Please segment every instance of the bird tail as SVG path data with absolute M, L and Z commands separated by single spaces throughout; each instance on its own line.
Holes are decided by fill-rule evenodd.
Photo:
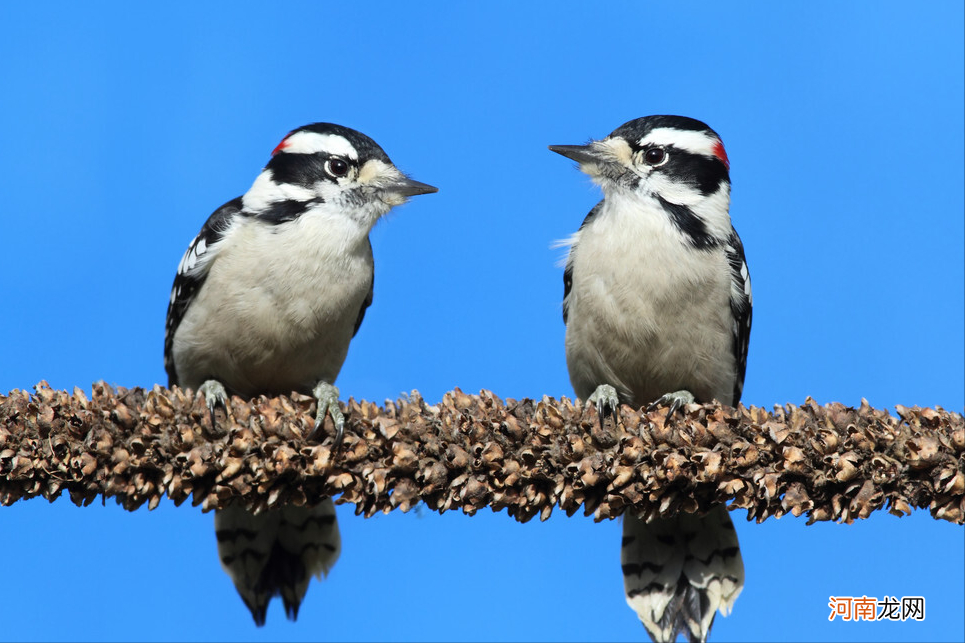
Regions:
M 671 643 L 682 631 L 691 642 L 705 642 L 717 611 L 728 616 L 743 586 L 744 570 L 736 532 L 725 506 L 719 505 L 703 516 L 682 513 L 671 518 L 645 521 L 630 515 L 625 515 L 621 558 L 627 603 L 635 610 L 654 643 Z
M 231 506 L 215 512 L 215 526 L 219 556 L 222 564 L 251 613 L 256 625 L 261 626 L 265 623 L 268 604 L 273 596 L 281 596 L 287 617 L 295 621 L 312 575 L 320 579 L 329 572 L 339 556 L 341 544 L 334 506 L 330 497 L 313 507 L 287 506 L 254 514 L 242 508 Z

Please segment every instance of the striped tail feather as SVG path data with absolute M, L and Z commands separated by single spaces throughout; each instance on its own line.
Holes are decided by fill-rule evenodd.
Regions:
M 624 532 L 621 558 L 627 602 L 634 609 L 654 643 L 669 643 L 676 640 L 678 633 L 684 633 L 690 641 L 705 643 L 717 611 L 728 616 L 743 586 L 744 570 L 736 532 L 725 506 L 719 505 L 703 516 L 683 513 L 671 518 L 647 521 L 628 515 L 624 518 Z
M 254 514 L 242 508 L 230 506 L 215 512 L 215 529 L 222 566 L 231 578 L 258 627 L 265 624 L 268 604 L 273 596 L 281 596 L 288 619 L 295 620 L 312 576 L 325 577 L 338 559 L 341 545 L 334 505 L 330 497 L 313 507 L 287 506 Z

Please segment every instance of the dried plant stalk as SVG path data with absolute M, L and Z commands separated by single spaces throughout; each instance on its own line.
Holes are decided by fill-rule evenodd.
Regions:
M 940 409 L 897 407 L 898 418 L 864 403 L 857 410 L 837 403 L 776 406 L 772 414 L 761 408 L 694 405 L 668 421 L 665 408 L 649 413 L 623 406 L 617 426 L 608 419 L 601 428 L 595 409 L 567 399 L 501 400 L 489 391 L 470 396 L 456 389 L 431 406 L 417 394 L 381 406 L 352 400 L 342 406 L 348 422 L 342 451 L 332 454 L 328 437 L 320 444 L 304 440 L 313 426 L 314 400 L 304 396 L 231 400 L 227 419 L 219 413 L 219 432 L 211 431 L 204 402 L 191 391 L 177 389 L 115 389 L 97 382 L 91 400 L 78 388 L 71 394 L 40 383 L 33 394 L 17 389 L 0 398 L 0 504 L 38 496 L 54 500 L 65 490 L 76 505 L 88 505 L 98 496 L 113 497 L 127 509 L 156 506 L 165 492 L 177 505 L 189 498 L 206 511 L 235 501 L 257 510 L 283 503 L 314 503 L 327 494 L 356 505 L 357 514 L 408 510 L 420 502 L 439 512 L 459 508 L 470 515 L 487 506 L 524 522 L 537 515 L 545 521 L 557 505 L 570 516 L 579 509 L 601 521 L 630 510 L 646 516 L 707 510 L 711 505 L 729 500 L 759 521 L 786 513 L 849 523 L 882 507 L 899 516 L 927 506 L 933 516 L 962 525 L 965 511 L 965 428 L 962 415 Z

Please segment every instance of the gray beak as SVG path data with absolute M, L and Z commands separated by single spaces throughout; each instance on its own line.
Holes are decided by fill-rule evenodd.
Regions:
M 582 164 L 585 163 L 599 163 L 604 161 L 598 152 L 589 145 L 549 145 L 548 149 Z
M 420 182 L 405 177 L 394 182 L 383 190 L 404 197 L 433 193 L 438 192 L 438 188 L 428 184 Z

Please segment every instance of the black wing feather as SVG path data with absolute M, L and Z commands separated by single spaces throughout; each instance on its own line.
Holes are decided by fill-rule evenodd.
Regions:
M 242 209 L 242 198 L 238 197 L 222 206 L 209 217 L 199 233 L 189 245 L 180 264 L 174 280 L 166 318 L 164 352 L 164 363 L 168 378 L 168 387 L 179 384 L 172 353 L 174 336 L 190 305 L 204 281 L 204 275 L 190 274 L 186 268 L 186 262 L 191 253 L 194 253 L 199 243 L 203 242 L 205 247 L 209 249 L 223 237 L 228 221 Z
M 563 302 L 563 319 L 565 325 L 568 319 L 568 298 L 572 288 L 573 277 L 572 246 L 564 269 L 563 278 L 564 287 Z M 580 226 L 579 230 L 583 230 L 600 212 L 604 202 L 602 200 L 592 208 Z
M 750 277 L 741 240 L 734 228 L 725 246 L 725 250 L 731 270 L 732 283 L 730 305 L 734 320 L 733 330 L 734 334 L 733 351 L 738 367 L 732 404 L 736 406 L 741 398 L 746 369 L 750 333 L 752 318 L 752 298 Z
M 374 289 L 374 261 L 373 259 L 370 283 L 370 287 L 359 311 L 353 332 L 353 337 L 356 335 L 362 323 L 367 309 L 373 303 Z M 371 256 L 373 255 L 371 241 L 367 239 L 369 254 Z

